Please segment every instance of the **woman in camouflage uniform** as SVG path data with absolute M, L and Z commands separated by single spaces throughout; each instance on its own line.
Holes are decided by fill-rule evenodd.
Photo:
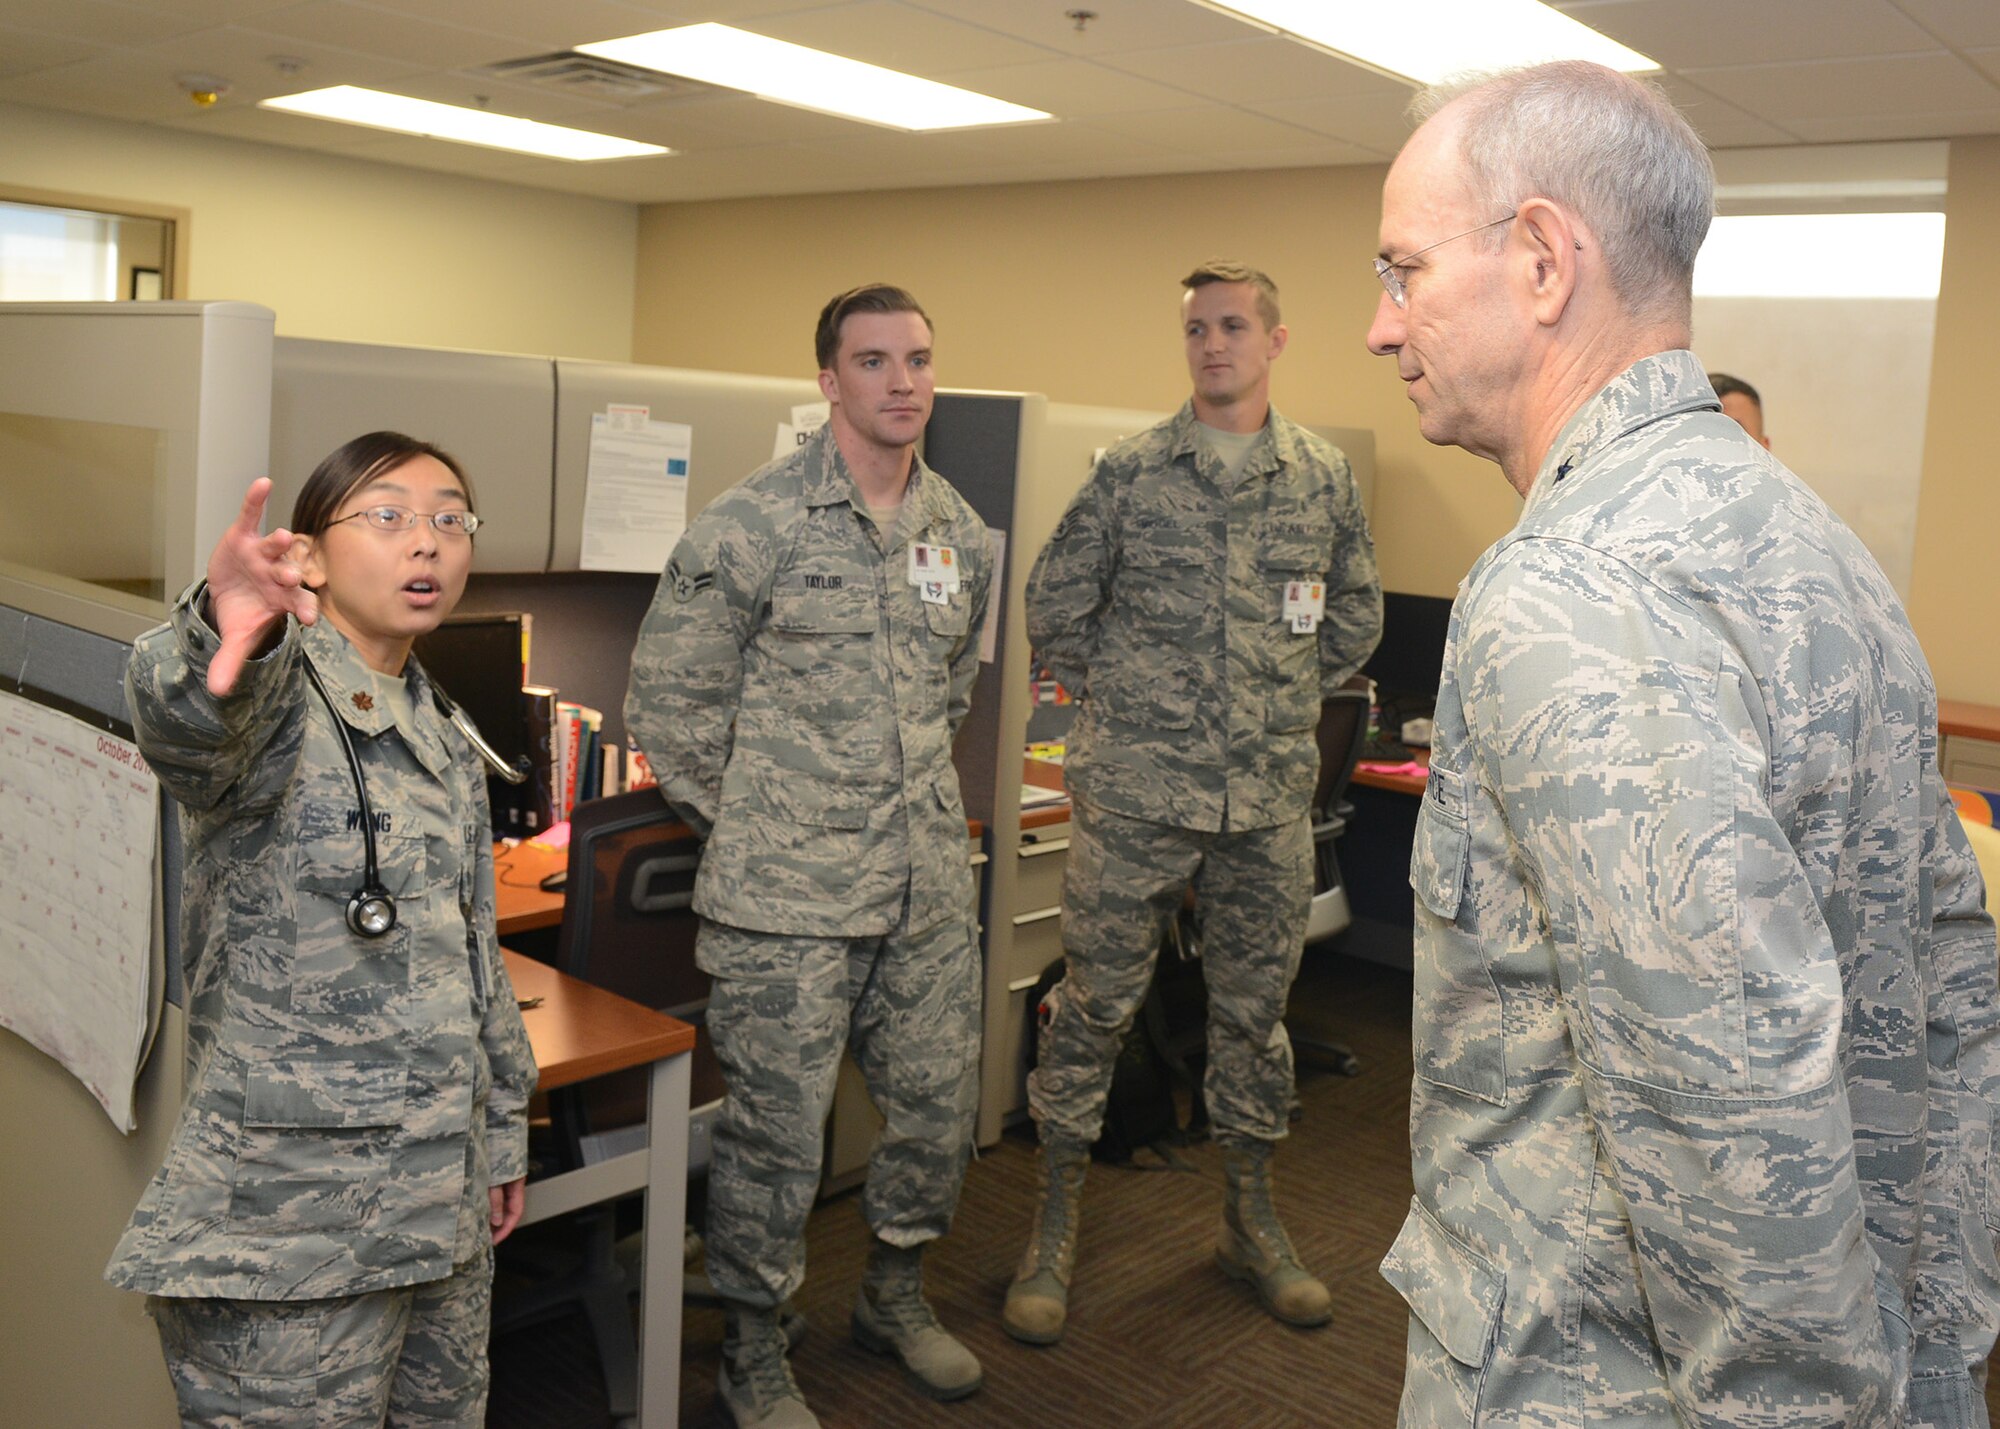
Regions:
M 184 1100 L 165 1164 L 147 1190 L 106 1274 L 115 1284 L 149 1293 L 184 1424 L 483 1424 L 492 1248 L 520 1218 L 527 1104 L 536 1072 L 494 935 L 490 822 L 484 776 L 468 738 L 445 717 L 410 647 L 457 603 L 469 570 L 475 517 L 468 482 L 443 451 L 395 433 L 370 433 L 322 461 L 295 504 L 294 531 L 257 532 L 270 483 L 260 479 L 171 619 L 137 642 L 127 679 L 139 745 L 179 804 L 187 853 L 181 927 L 187 1029 Z

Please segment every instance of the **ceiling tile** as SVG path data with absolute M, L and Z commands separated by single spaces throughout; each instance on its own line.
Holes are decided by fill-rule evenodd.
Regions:
M 1100 62 L 1126 72 L 1170 84 L 1194 94 L 1232 104 L 1267 103 L 1286 100 L 1373 95 L 1401 104 L 1411 87 L 1311 48 L 1276 37 L 1239 39 L 1227 44 L 1124 51 L 1103 56 Z
M 629 106 L 628 113 L 636 123 L 648 122 L 654 115 L 667 115 L 667 121 L 710 136 L 713 141 L 740 144 L 771 144 L 845 139 L 868 133 L 895 135 L 904 132 L 724 90 L 714 97 Z
M 624 107 L 558 88 L 510 82 L 474 72 L 448 71 L 399 77 L 391 87 L 398 94 L 466 107 L 485 108 L 514 117 L 587 127 L 605 113 L 624 113 Z
M 1669 69 L 1935 51 L 1941 47 L 1929 34 L 1883 0 L 1700 0 L 1602 0 L 1563 6 L 1565 13 L 1596 30 L 1651 57 Z
M 1897 7 L 1945 43 L 1960 48 L 2000 45 L 2000 7 L 1991 0 L 1893 0 Z
M 331 152 L 356 148 L 381 137 L 381 131 L 246 106 L 177 115 L 162 122 L 169 128 L 191 133 Z
M 143 9 L 102 0 L 6 0 L 4 18 L 8 30 L 20 30 L 110 45 L 138 46 L 203 28 L 205 23 L 161 12 L 155 7 Z
M 1192 97 L 1185 92 L 1080 59 L 1064 58 L 1000 68 L 937 73 L 936 78 L 998 98 L 1034 107 L 1064 118 L 1174 107 L 1188 103 Z
M 2000 84 L 2000 47 L 1973 49 L 1965 51 L 1965 57 L 1990 79 Z
M 1797 136 L 1791 131 L 1746 112 L 1680 76 L 1668 74 L 1652 77 L 1694 127 L 1701 138 L 1710 148 L 1739 148 L 1794 143 Z
M 473 67 L 519 56 L 518 39 L 415 18 L 386 9 L 344 0 L 317 0 L 313 3 L 239 22 L 241 28 L 276 37 L 301 40 L 358 52 L 411 57 L 427 68 L 446 69 Z
M 944 70 L 1002 66 L 1050 59 L 1050 51 L 994 31 L 887 0 L 865 1 L 741 21 L 743 29 L 880 66 L 931 78 Z
M 0 26 L 0 76 L 22 74 L 69 64 L 99 56 L 107 52 L 107 46 L 69 37 L 37 33 Z
M 1064 53 L 1088 57 L 1140 48 L 1229 43 L 1260 31 L 1187 0 L 1090 0 L 1086 6 L 1079 1 L 1039 0 L 1033 4 L 995 0 L 903 0 L 907 6 L 954 18 Z M 1070 8 L 1088 8 L 1098 13 L 1081 31 L 1063 13 Z
M 173 16 L 203 26 L 222 25 L 289 8 L 297 0 L 129 0 L 133 8 L 142 8 L 155 14 Z
M 1837 116 L 1793 121 L 1791 126 L 1809 143 L 1834 143 L 1920 139 L 1943 136 L 2000 134 L 2000 103 L 1985 109 L 1879 116 Z
M 1262 115 L 1223 106 L 1210 106 L 1125 115 L 1103 116 L 1088 122 L 1096 129 L 1191 153 L 1216 155 L 1253 153 L 1278 154 L 1325 145 L 1327 136 Z
M 1079 162 L 1108 163 L 1171 152 L 1166 144 L 1153 142 L 1148 136 L 1116 132 L 1086 121 L 961 131 L 956 136 L 963 152 L 1003 167 Z
M 1391 157 L 1399 151 L 1413 129 L 1403 112 L 1410 92 L 1406 89 L 1403 103 L 1384 103 L 1378 99 L 1357 98 L 1259 103 L 1246 106 L 1254 111 Z
M 2000 102 L 2000 89 L 1964 61 L 1948 54 L 1687 70 L 1684 77 L 1757 116 L 1802 134 L 1798 121 L 1806 119 L 1889 117 L 1978 109 Z
M 663 27 L 661 16 L 607 0 L 394 0 L 396 11 L 410 17 L 515 37 L 523 42 L 519 56 L 565 49 L 580 43 L 620 37 Z

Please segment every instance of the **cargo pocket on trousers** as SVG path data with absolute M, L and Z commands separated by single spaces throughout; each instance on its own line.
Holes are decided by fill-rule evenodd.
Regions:
M 1504 1300 L 1504 1278 L 1485 1260 L 1449 1233 L 1414 1196 L 1406 1221 L 1380 1267 L 1384 1278 L 1400 1293 L 1411 1312 L 1403 1403 L 1423 1406 L 1422 1424 L 1448 1429 L 1476 1423 L 1480 1391 L 1497 1336 Z
M 253 1067 L 246 1073 L 244 1111 L 230 1189 L 229 1218 L 234 1229 L 257 1234 L 329 1233 L 360 1228 L 374 1217 L 390 1156 L 405 1115 L 407 1068 L 402 1064 L 294 1060 Z

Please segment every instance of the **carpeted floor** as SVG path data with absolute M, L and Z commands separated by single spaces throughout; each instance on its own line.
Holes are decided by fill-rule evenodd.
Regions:
M 854 1194 L 823 1203 L 809 1223 L 808 1278 L 797 1302 L 812 1324 L 793 1361 L 800 1384 L 827 1429 L 1124 1429 L 1296 1429 L 1296 1425 L 1357 1429 L 1394 1425 L 1407 1311 L 1375 1269 L 1404 1218 L 1408 1202 L 1409 975 L 1335 955 L 1309 957 L 1292 999 L 1294 1023 L 1346 1043 L 1362 1059 L 1362 1075 L 1352 1079 L 1302 1064 L 1299 1087 L 1302 1112 L 1278 1161 L 1279 1208 L 1302 1256 L 1332 1289 L 1337 1317 L 1329 1328 L 1300 1332 L 1269 1319 L 1246 1290 L 1225 1279 L 1211 1259 L 1220 1197 L 1219 1157 L 1206 1142 L 1183 1151 L 1192 1172 L 1092 1166 L 1068 1331 L 1061 1345 L 1041 1350 L 1014 1343 L 998 1327 L 1000 1303 L 1024 1238 L 1033 1196 L 1033 1146 L 1025 1132 L 1012 1132 L 970 1167 L 954 1230 L 926 1259 L 932 1304 L 986 1366 L 985 1388 L 957 1405 L 936 1405 L 904 1386 L 897 1365 L 860 1350 L 847 1335 L 848 1313 L 865 1253 L 866 1235 Z M 594 1352 L 580 1316 L 496 1338 L 490 1429 L 595 1429 L 608 1423 Z M 713 1401 L 722 1324 L 719 1312 L 690 1308 L 685 1321 L 680 1423 L 690 1429 L 728 1425 Z M 1989 1386 L 1989 1400 L 2000 1423 L 2000 1386 Z

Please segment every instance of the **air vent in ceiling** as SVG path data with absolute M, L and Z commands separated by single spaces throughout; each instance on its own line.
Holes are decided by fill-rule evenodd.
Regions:
M 482 72 L 501 79 L 543 87 L 608 102 L 628 102 L 658 97 L 677 98 L 713 92 L 713 86 L 571 51 L 565 51 L 500 62 L 483 67 Z

